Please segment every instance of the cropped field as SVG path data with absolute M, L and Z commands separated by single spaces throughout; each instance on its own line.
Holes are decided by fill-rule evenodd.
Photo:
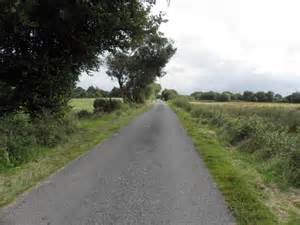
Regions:
M 296 225 L 300 224 L 300 109 L 300 105 L 295 104 L 231 102 L 227 103 L 207 102 L 189 102 L 184 98 L 175 100 L 171 104 L 187 130 L 214 177 L 220 189 L 224 195 L 239 224 L 283 224 Z

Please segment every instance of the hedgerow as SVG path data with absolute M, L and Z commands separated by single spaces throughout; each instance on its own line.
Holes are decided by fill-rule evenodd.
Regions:
M 69 134 L 73 132 L 76 126 L 76 119 L 70 114 L 63 116 L 45 112 L 33 119 L 29 117 L 29 115 L 21 113 L 11 114 L 1 118 L 0 125 L 0 168 L 4 168 L 13 166 L 17 166 L 32 159 L 42 151 L 37 150 L 47 147 L 52 147 L 65 140 Z

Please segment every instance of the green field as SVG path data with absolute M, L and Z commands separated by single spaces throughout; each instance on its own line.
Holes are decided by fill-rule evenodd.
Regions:
M 215 105 L 231 107 L 239 107 L 237 108 L 244 107 L 272 107 L 279 108 L 277 107 L 290 108 L 299 108 L 300 110 L 300 104 L 284 103 L 271 103 L 253 102 L 234 101 L 228 102 L 224 102 L 206 101 L 192 101 L 191 104 L 200 105 Z
M 76 99 L 71 99 L 69 103 L 69 104 L 72 108 L 73 111 L 77 112 L 81 110 L 86 110 L 90 112 L 94 111 L 93 110 L 93 103 L 95 99 L 96 98 L 78 98 Z M 122 101 L 122 98 L 113 98 L 111 99 L 116 99 Z
M 219 113 L 228 117 L 234 117 L 242 119 L 251 118 L 254 116 L 264 121 L 264 124 L 268 123 L 266 122 L 273 123 L 269 126 L 276 126 L 275 130 L 280 130 L 284 129 L 288 131 L 289 136 L 298 135 L 297 131 L 300 127 L 300 104 L 272 103 L 261 103 L 239 102 L 230 102 L 226 103 L 216 102 L 191 102 L 194 108 L 210 113 Z
M 199 152 L 202 156 L 237 220 L 238 224 L 248 225 L 257 224 L 283 224 L 296 225 L 300 224 L 300 109 L 298 104 L 249 103 L 243 102 L 219 103 L 215 102 L 194 102 L 190 103 L 184 99 L 178 99 L 173 101 L 171 105 L 187 130 Z
M 81 110 L 86 110 L 90 112 L 94 111 L 93 110 L 93 103 L 95 99 L 93 98 L 79 98 L 77 99 L 71 99 L 69 103 L 69 104 L 72 108 L 73 111 L 77 112 Z

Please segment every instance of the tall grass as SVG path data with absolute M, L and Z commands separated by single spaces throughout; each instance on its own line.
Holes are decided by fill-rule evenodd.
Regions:
M 76 127 L 76 123 L 77 121 L 74 115 L 68 114 L 64 116 L 52 114 L 46 112 L 31 120 L 28 115 L 22 113 L 12 114 L 1 118 L 0 125 L 0 169 L 17 166 L 21 164 L 29 161 L 36 157 L 46 147 L 52 147 L 66 140 Z
M 239 163 L 240 164 L 233 163 L 234 159 L 231 155 L 227 153 L 219 142 L 214 132 L 208 129 L 204 126 L 196 118 L 192 118 L 190 114 L 183 109 L 177 106 L 173 108 L 186 130 L 192 139 L 197 151 L 201 154 L 202 159 L 204 160 L 218 187 L 223 194 L 228 206 L 235 218 L 237 224 L 242 225 L 273 225 L 278 224 L 276 216 L 272 212 L 264 203 L 262 200 L 263 196 L 257 189 L 254 183 L 257 179 L 252 174 L 252 170 L 243 167 L 246 165 Z
M 236 219 L 237 224 L 246 225 L 258 224 L 300 225 L 299 195 L 300 168 L 300 141 L 298 117 L 298 107 L 294 105 L 282 107 L 278 104 L 258 104 L 230 103 L 226 104 L 212 103 L 190 104 L 185 98 L 173 100 L 170 104 L 178 116 L 194 143 L 210 171 L 218 187 L 223 194 L 228 205 Z
M 265 176 L 269 181 L 278 184 L 281 188 L 292 187 L 300 188 L 300 110 L 296 107 L 274 107 L 268 106 L 264 107 L 263 105 L 257 106 L 253 105 L 249 106 L 234 104 L 236 105 L 216 104 L 212 103 L 208 104 L 196 104 L 182 103 L 182 99 L 173 100 L 173 104 L 190 112 L 193 118 L 199 119 L 202 123 L 207 124 L 217 129 L 220 136 L 222 136 L 225 142 L 245 153 L 249 154 L 250 158 L 254 160 L 258 168 Z

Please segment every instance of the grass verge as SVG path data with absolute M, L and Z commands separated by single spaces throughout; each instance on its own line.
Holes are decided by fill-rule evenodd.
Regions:
M 213 131 L 208 127 L 201 124 L 199 120 L 191 117 L 190 113 L 171 105 L 189 135 L 190 135 L 197 150 L 201 155 L 214 179 L 218 187 L 223 194 L 228 205 L 235 218 L 237 223 L 241 225 L 271 225 L 279 224 L 277 217 L 269 207 L 265 203 L 268 196 L 260 188 L 259 184 L 260 177 L 252 167 L 242 161 L 238 160 L 238 157 L 229 151 L 225 151 L 224 148 Z M 296 225 L 298 220 L 296 217 L 290 217 L 288 222 L 284 224 Z
M 0 171 L 0 208 L 14 201 L 18 196 L 45 179 L 50 175 L 64 166 L 71 161 L 77 158 L 88 151 L 94 146 L 107 138 L 123 126 L 129 123 L 133 118 L 150 108 L 149 104 L 138 108 L 130 108 L 123 112 L 118 112 L 107 114 L 97 118 L 88 118 L 79 120 L 78 123 L 77 130 L 69 136 L 68 141 L 53 148 L 46 147 L 42 149 L 38 149 L 42 152 L 38 157 L 31 161 L 20 166 Z

